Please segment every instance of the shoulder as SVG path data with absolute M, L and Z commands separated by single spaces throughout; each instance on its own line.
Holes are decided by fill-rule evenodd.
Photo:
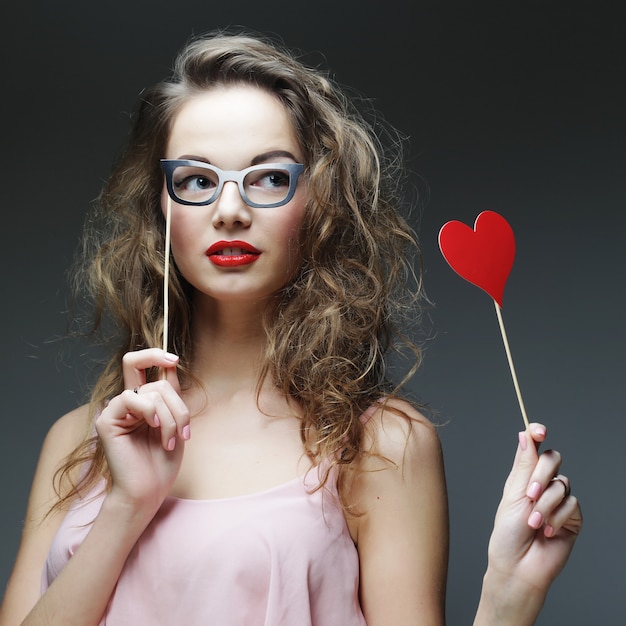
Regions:
M 91 425 L 89 419 L 89 405 L 83 405 L 67 413 L 55 421 L 46 435 L 42 449 L 42 460 L 46 459 L 54 464 L 58 464 L 78 446 L 84 441 L 91 431 Z
M 54 474 L 61 468 L 64 461 L 89 435 L 91 427 L 89 420 L 89 405 L 83 405 L 73 410 L 56 420 L 49 430 L 44 440 L 33 485 L 34 492 L 42 499 L 47 491 L 51 500 L 57 499 L 53 487 Z
M 22 538 L 13 570 L 7 586 L 0 614 L 0 622 L 7 620 L 19 623 L 38 599 L 40 592 L 40 576 L 55 533 L 59 526 L 64 513 L 60 510 L 50 514 L 51 508 L 58 500 L 58 496 L 54 488 L 54 478 L 56 473 L 62 466 L 66 458 L 90 433 L 89 412 L 87 405 L 74 410 L 60 418 L 53 424 L 45 438 L 32 485 L 22 533 Z
M 417 469 L 421 465 L 429 466 L 433 463 L 439 463 L 441 459 L 441 446 L 436 427 L 408 401 L 392 397 L 379 405 L 371 413 L 364 427 L 364 440 L 363 447 L 365 455 L 361 463 L 364 470 L 388 467 L 392 469 Z
M 57 502 L 59 497 L 55 487 L 55 476 L 67 458 L 84 439 L 89 431 L 88 418 L 89 412 L 88 407 L 84 406 L 74 410 L 60 418 L 53 424 L 45 438 L 33 480 L 28 504 L 28 508 L 23 531 L 26 543 L 31 536 L 43 536 L 47 542 L 51 540 L 51 535 L 60 521 L 63 514 L 60 510 L 50 515 L 50 510 Z
M 67 458 L 86 438 L 90 433 L 89 416 L 89 408 L 85 405 L 73 410 L 56 420 L 48 431 L 43 443 L 33 481 L 29 501 L 27 523 L 38 524 L 49 518 L 48 513 L 59 497 L 55 487 L 55 476 L 62 467 Z
M 447 499 L 442 450 L 436 427 L 408 401 L 392 398 L 380 403 L 377 407 L 369 411 L 364 427 L 362 454 L 355 464 L 352 479 L 347 487 L 346 500 L 354 507 L 355 515 L 347 514 L 352 535 L 356 542 L 364 529 L 385 525 L 390 522 L 389 515 L 393 511 L 409 517 L 415 515 L 425 501 L 438 503 L 434 509 L 446 514 Z
M 90 412 L 88 404 L 84 404 L 65 414 L 56 420 L 51 427 L 48 433 L 48 437 L 60 443 L 65 442 L 66 445 L 78 445 L 90 431 L 92 426 L 90 422 Z
M 423 619 L 438 623 L 443 613 L 448 537 L 447 499 L 441 446 L 435 426 L 408 402 L 390 398 L 374 410 L 365 425 L 363 453 L 355 472 L 348 497 L 355 510 L 346 514 L 349 529 L 358 549 L 361 572 L 361 599 L 368 624 L 405 623 L 418 623 Z

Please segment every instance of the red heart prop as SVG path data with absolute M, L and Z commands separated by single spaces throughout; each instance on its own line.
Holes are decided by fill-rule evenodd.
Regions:
M 464 279 L 485 291 L 502 307 L 503 291 L 514 262 L 515 250 L 515 240 L 512 228 L 502 216 L 492 211 L 483 211 L 475 220 L 474 229 L 459 221 L 451 221 L 444 224 L 439 233 L 439 247 L 448 264 Z

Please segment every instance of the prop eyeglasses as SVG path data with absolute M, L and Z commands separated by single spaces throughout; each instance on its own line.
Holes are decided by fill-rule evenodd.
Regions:
M 209 205 L 217 200 L 223 188 L 225 182 L 236 182 L 242 199 L 249 206 L 255 208 L 272 208 L 285 205 L 293 198 L 299 177 L 304 169 L 304 165 L 295 163 L 269 163 L 252 166 L 240 171 L 225 171 L 201 161 L 181 159 L 175 160 L 161 159 L 161 166 L 165 174 L 167 190 L 170 198 L 179 204 L 197 206 Z

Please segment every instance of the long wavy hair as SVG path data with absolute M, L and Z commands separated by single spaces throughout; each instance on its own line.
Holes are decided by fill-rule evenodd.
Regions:
M 301 237 L 302 266 L 295 277 L 275 298 L 276 303 L 264 320 L 267 339 L 258 388 L 267 378 L 302 410 L 301 435 L 305 450 L 313 460 L 331 459 L 330 466 L 339 465 L 340 494 L 354 463 L 364 452 L 362 414 L 373 403 L 392 396 L 419 365 L 420 350 L 406 335 L 407 322 L 416 324 L 422 304 L 418 241 L 398 207 L 404 204 L 401 141 L 376 118 L 358 110 L 352 98 L 322 71 L 308 67 L 281 46 L 257 36 L 218 33 L 192 40 L 177 57 L 172 76 L 142 94 L 127 146 L 118 159 L 87 223 L 75 278 L 77 296 L 93 302 L 93 331 L 113 349 L 91 393 L 90 416 L 84 443 L 72 453 L 58 473 L 59 507 L 83 493 L 108 474 L 103 450 L 91 427 L 94 415 L 107 399 L 123 392 L 122 355 L 128 351 L 161 345 L 163 330 L 164 221 L 159 202 L 164 179 L 159 165 L 175 115 L 187 100 L 218 85 L 247 83 L 270 92 L 283 104 L 290 117 L 305 158 L 308 197 Z M 192 381 L 191 288 L 172 263 L 170 274 L 169 350 L 180 356 L 179 376 L 183 385 Z M 411 357 L 400 382 L 390 382 L 389 358 L 398 353 Z M 78 465 L 86 468 L 75 482 L 70 478 Z

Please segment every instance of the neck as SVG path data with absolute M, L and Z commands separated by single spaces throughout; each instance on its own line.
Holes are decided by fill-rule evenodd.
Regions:
M 193 367 L 194 373 L 204 385 L 206 389 L 219 389 L 224 390 L 234 387 L 256 388 L 260 370 L 260 364 L 266 341 L 262 320 L 268 302 L 221 302 L 207 298 L 198 298 L 194 304 L 193 320 L 194 354 Z

